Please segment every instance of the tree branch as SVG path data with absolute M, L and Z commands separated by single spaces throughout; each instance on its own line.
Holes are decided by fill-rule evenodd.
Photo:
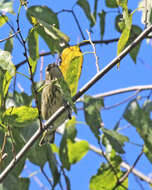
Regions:
M 138 86 L 133 86 L 125 88 L 118 89 L 110 91 L 95 95 L 91 95 L 95 98 L 101 98 L 111 96 L 120 94 L 129 92 L 133 91 L 137 91 L 139 93 L 140 91 L 147 90 L 152 90 L 152 85 L 136 85 Z M 77 102 L 79 101 L 83 101 L 83 98 L 79 98 L 81 99 L 77 100 Z
M 103 43 L 108 44 L 114 42 L 116 42 L 120 39 L 118 38 L 113 38 L 115 39 L 103 40 L 93 40 L 92 43 L 97 44 L 102 44 Z M 91 45 L 89 40 L 86 40 L 79 43 L 79 45 L 80 47 L 86 45 Z M 16 69 L 17 69 L 21 66 L 25 64 L 27 61 L 28 60 L 24 60 L 19 63 L 15 65 Z M 49 51 L 50 52 L 44 52 L 39 54 L 39 57 L 50 55 L 53 53 Z
M 120 166 L 125 169 L 127 170 L 127 172 L 131 170 L 132 173 L 136 176 L 142 180 L 146 181 L 147 183 L 152 184 L 152 179 L 148 177 L 136 169 L 134 168 L 137 161 L 137 158 L 132 167 L 128 164 L 124 162 L 121 163 Z M 95 146 L 91 144 L 89 144 L 89 149 L 95 153 L 101 156 L 102 154 L 103 156 L 103 153 L 100 149 Z M 56 132 L 61 135 L 63 135 L 64 131 L 63 128 L 58 128 Z M 75 138 L 75 140 L 74 138 L 75 142 L 79 142 L 83 140 L 79 138 Z M 138 157 L 139 159 L 139 156 Z
M 109 71 L 126 56 L 138 43 L 142 41 L 142 39 L 148 35 L 152 30 L 152 25 L 151 25 L 140 34 L 132 43 L 128 46 L 113 60 L 104 68 L 99 72 L 85 85 L 80 89 L 76 95 L 72 98 L 74 102 L 89 89 L 100 79 Z M 65 111 L 67 109 L 68 105 L 66 105 L 61 107 L 44 123 L 44 127 L 43 130 L 38 129 L 36 132 L 29 140 L 25 145 L 19 152 L 16 156 L 16 158 L 15 160 L 13 159 L 0 175 L 0 181 L 1 183 L 4 179 L 15 166 L 23 156 L 38 138 L 43 132 L 46 129 Z M 53 126 L 50 132 L 52 131 L 52 132 L 58 128 Z
M 8 37 L 4 39 L 0 40 L 0 43 L 5 41 L 11 38 L 12 38 L 17 35 L 20 31 L 15 32 L 14 34 L 12 34 Z

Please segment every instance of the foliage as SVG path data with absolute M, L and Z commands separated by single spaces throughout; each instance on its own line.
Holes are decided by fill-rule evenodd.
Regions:
M 142 33 L 143 29 L 138 23 L 133 22 L 134 15 L 138 11 L 129 9 L 127 0 L 105 0 L 105 4 L 102 8 L 96 0 L 94 0 L 94 8 L 92 8 L 92 3 L 87 0 L 77 0 L 71 10 L 64 9 L 57 12 L 48 5 L 38 5 L 33 1 L 32 5 L 25 0 L 21 0 L 17 4 L 20 9 L 13 11 L 14 2 L 10 0 L 2 0 L 0 3 L 0 27 L 5 30 L 6 26 L 10 27 L 8 32 L 9 34 L 0 50 L 0 172 L 4 171 L 12 159 L 16 158 L 17 154 L 35 133 L 38 130 L 42 127 L 41 110 L 40 106 L 41 102 L 41 93 L 44 86 L 44 81 L 42 81 L 42 72 L 43 62 L 40 57 L 51 55 L 51 59 L 58 55 L 57 63 L 65 79 L 59 81 L 62 90 L 62 94 L 77 115 L 71 117 L 71 119 L 65 122 L 62 127 L 62 137 L 59 143 L 55 144 L 46 144 L 40 148 L 39 143 L 43 130 L 40 135 L 22 158 L 13 168 L 5 179 L 0 183 L 0 189 L 10 190 L 21 189 L 29 189 L 31 179 L 26 177 L 21 177 L 27 159 L 33 164 L 38 166 L 44 175 L 43 171 L 47 162 L 51 175 L 51 186 L 52 190 L 62 187 L 63 180 L 67 190 L 72 189 L 70 173 L 74 164 L 76 168 L 79 163 L 85 162 L 91 150 L 98 152 L 99 156 L 104 157 L 95 175 L 90 176 L 89 186 L 90 190 L 122 190 L 130 187 L 128 184 L 129 179 L 128 174 L 122 182 L 118 181 L 125 176 L 125 172 L 121 167 L 125 153 L 127 144 L 131 143 L 132 139 L 127 135 L 120 131 L 120 121 L 123 120 L 136 129 L 137 134 L 139 135 L 143 145 L 143 150 L 150 163 L 152 162 L 152 122 L 151 115 L 152 109 L 151 92 L 144 101 L 136 97 L 129 102 L 117 124 L 111 128 L 105 124 L 103 117 L 103 112 L 106 102 L 104 96 L 84 95 L 81 101 L 82 108 L 79 109 L 78 102 L 73 102 L 79 94 L 83 94 L 84 88 L 79 90 L 78 83 L 80 87 L 89 75 L 91 79 L 90 64 L 87 58 L 87 64 L 85 57 L 94 54 L 96 66 L 101 59 L 98 59 L 98 50 L 96 44 L 111 43 L 117 41 L 117 55 L 122 54 L 123 50 L 129 45 Z M 79 42 L 73 43 L 70 41 L 71 35 L 66 33 L 63 26 L 67 20 L 63 21 L 59 15 L 66 12 L 70 13 L 73 17 L 82 37 Z M 83 110 L 85 123 L 89 127 L 84 129 L 93 135 L 94 140 L 93 142 L 99 145 L 99 151 L 92 148 L 87 139 L 85 140 L 77 139 L 82 122 L 79 121 L 79 110 Z M 139 7 L 143 14 L 142 19 L 148 27 L 152 22 L 152 4 L 147 0 L 148 8 L 143 5 L 146 1 L 142 0 Z M 111 12 L 115 12 L 113 19 L 115 27 L 111 26 L 110 31 L 115 31 L 114 34 L 119 35 L 119 39 L 105 40 L 107 36 L 108 17 Z M 94 40 L 89 36 L 89 40 L 86 40 L 84 29 L 81 25 L 81 21 L 75 11 L 81 11 L 84 20 L 89 26 L 89 30 Z M 135 47 L 128 52 L 133 62 L 137 63 L 139 53 L 142 42 L 134 45 Z M 17 87 L 20 83 L 20 78 L 29 88 L 19 94 Z M 82 47 L 88 44 L 92 46 L 93 52 Z M 22 54 L 24 54 L 25 61 L 18 63 Z M 12 20 L 16 22 L 17 30 L 13 27 Z M 41 82 L 38 76 L 37 71 L 40 66 L 40 74 Z M 25 19 L 27 23 L 23 26 L 20 24 Z M 96 37 L 95 33 L 99 34 L 100 40 L 95 39 Z M 81 75 L 84 81 L 79 80 Z M 46 52 L 40 52 L 44 48 Z M 121 59 L 117 65 L 119 68 Z M 87 69 L 83 73 L 83 68 Z M 113 124 L 109 116 L 109 121 Z M 90 86 L 85 87 L 88 90 Z M 71 114 L 69 110 L 69 119 Z

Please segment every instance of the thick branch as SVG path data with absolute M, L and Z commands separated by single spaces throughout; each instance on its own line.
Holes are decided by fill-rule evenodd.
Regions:
M 126 56 L 138 43 L 152 31 L 152 24 L 151 26 L 144 30 L 131 44 L 127 47 L 112 61 L 102 70 L 93 77 L 87 84 L 83 86 L 73 98 L 73 100 L 74 102 L 90 88 L 100 79 L 109 71 Z M 39 129 L 37 131 L 31 138 L 27 143 L 20 151 L 17 155 L 15 159 L 14 158 L 1 174 L 0 177 L 0 182 L 4 181 L 3 180 L 13 168 L 14 168 L 17 163 L 23 156 L 37 139 L 42 133 L 44 131 Z M 68 106 L 67 104 L 64 108 L 63 106 L 56 111 L 50 118 L 50 119 L 45 122 L 44 127 L 46 129 L 65 111 Z M 51 129 L 53 131 L 57 128 L 55 127 Z

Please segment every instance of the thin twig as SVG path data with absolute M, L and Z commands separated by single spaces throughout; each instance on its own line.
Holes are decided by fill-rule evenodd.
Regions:
M 40 167 L 42 173 L 52 188 L 53 188 L 53 186 L 52 182 L 47 175 L 44 170 L 43 167 Z
M 107 107 L 103 107 L 102 110 L 107 110 L 112 109 L 121 105 L 122 104 L 123 104 L 129 101 L 135 97 L 136 97 L 139 92 L 140 91 L 136 91 L 136 93 L 119 102 L 113 105 Z
M 0 40 L 0 43 L 5 41 L 11 38 L 12 38 L 17 35 L 20 31 L 15 32 L 14 34 L 12 34 L 8 37 L 4 39 Z
M 0 14 L 8 25 L 15 34 L 16 32 L 12 24 L 9 22 L 8 21 L 5 17 L 5 14 L 4 16 L 1 12 Z M 23 44 L 19 37 L 17 36 L 19 35 L 15 35 L 18 40 L 21 44 L 23 47 Z M 18 30 L 18 32 L 19 32 L 19 31 Z
M 90 32 L 87 31 L 89 38 L 90 44 L 92 45 L 93 51 L 94 56 L 96 61 L 95 64 L 96 64 L 97 72 L 101 71 L 100 70 L 98 62 L 98 58 L 96 54 L 96 48 L 94 44 L 91 39 L 91 35 Z
M 16 69 L 17 70 L 20 66 L 24 65 L 27 61 L 27 59 L 24 60 L 19 63 L 15 65 Z M 40 53 L 39 56 L 40 57 L 46 56 L 49 55 L 53 54 L 49 51 L 50 52 Z
M 24 55 L 27 61 L 29 68 L 30 74 L 30 78 L 32 85 L 34 93 L 33 93 L 34 95 L 36 106 L 38 110 L 38 117 L 41 131 L 42 129 L 41 114 L 41 110 L 38 108 L 40 108 L 37 95 L 37 91 L 36 91 L 34 83 L 34 79 L 32 69 L 32 67 L 30 63 L 28 58 L 28 54 L 26 44 L 26 42 L 23 37 L 20 29 L 20 25 L 19 20 L 21 5 L 20 5 L 18 13 L 16 22 L 17 22 L 18 29 L 19 33 L 19 35 L 23 44 L 24 50 L 24 52 L 25 50 Z
M 107 107 L 103 107 L 102 110 L 109 110 L 114 108 L 120 106 L 120 105 L 125 103 L 137 96 L 137 95 L 139 92 L 139 90 L 137 90 L 135 94 L 134 94 L 119 102 L 113 105 Z M 84 108 L 82 107 L 78 108 L 76 109 L 78 110 L 84 110 Z M 101 96 L 96 95 L 91 97 L 97 98 L 98 96 L 98 98 Z M 82 101 L 83 101 L 83 99 L 79 100 Z
M 137 91 L 139 92 L 145 90 L 152 90 L 152 85 L 136 85 L 138 86 L 133 86 L 125 88 L 121 88 L 121 89 L 114 90 L 99 94 L 95 95 L 92 95 L 92 97 L 97 98 L 102 98 L 111 96 L 120 94 L 129 92 L 133 91 Z M 81 98 L 76 101 L 78 102 L 83 101 L 83 98 Z
M 116 185 L 113 189 L 114 190 L 125 181 L 125 180 L 132 171 L 134 167 L 135 168 L 136 165 L 143 154 L 144 152 L 142 147 L 142 151 L 141 152 L 136 159 L 133 165 L 132 164 L 132 168 L 131 166 L 130 168 L 119 180 Z
M 74 12 L 73 8 L 72 10 L 62 9 L 64 10 L 61 10 L 55 14 L 59 14 L 64 12 L 68 12 L 72 14 L 76 23 L 76 25 L 77 25 L 80 32 L 83 40 L 85 40 L 85 37 L 83 33 L 80 25 L 75 13 Z
M 72 98 L 74 102 L 89 89 L 100 79 L 109 71 L 119 62 L 135 47 L 138 43 L 142 41 L 142 39 L 146 37 L 152 30 L 152 24 L 151 26 L 144 30 L 132 43 L 128 46 L 113 60 L 104 68 L 98 73 L 86 84 L 80 89 L 76 95 Z M 45 130 L 68 108 L 68 105 L 66 105 L 61 107 L 44 123 L 44 127 L 43 130 L 38 129 L 34 134 L 19 152 L 16 156 L 16 161 L 14 165 L 14 159 L 12 160 L 0 175 L 0 182 L 4 181 L 3 180 L 15 166 L 24 155 L 34 143 L 40 136 L 43 132 Z M 54 127 L 51 128 L 52 132 L 58 128 L 54 126 Z

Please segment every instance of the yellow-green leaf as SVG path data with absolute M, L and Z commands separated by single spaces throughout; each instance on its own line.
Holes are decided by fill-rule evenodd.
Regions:
M 61 57 L 62 60 L 60 68 L 63 74 L 64 78 L 66 81 L 71 91 L 72 97 L 77 91 L 79 78 L 80 78 L 82 68 L 83 58 L 82 52 L 81 52 L 79 47 L 77 46 L 72 46 L 63 50 Z
M 37 64 L 37 61 L 32 59 L 33 58 L 29 57 L 29 62 L 32 68 L 32 73 L 35 73 L 36 68 Z
M 5 16 L 0 16 L 0 26 L 2 26 L 8 21 L 8 17 L 4 15 Z
M 118 42 L 117 53 L 118 56 L 123 50 L 125 46 L 129 39 L 131 29 L 132 23 L 132 14 L 128 14 L 128 10 L 124 10 L 125 12 L 125 17 L 124 15 L 125 21 L 125 26 L 123 30 L 120 38 Z M 117 66 L 119 67 L 119 63 Z
M 89 149 L 89 145 L 88 142 L 83 140 L 79 142 L 74 143 L 70 140 L 68 138 L 67 142 L 68 140 L 68 152 L 69 162 L 72 164 L 74 164 L 79 161 L 85 156 Z
M 6 110 L 3 115 L 3 119 L 4 123 L 5 123 L 12 126 L 18 127 L 22 127 L 34 121 L 38 118 L 38 112 L 37 108 L 34 108 L 26 106 L 22 106 L 18 107 L 12 107 Z
M 126 190 L 128 187 L 128 178 L 125 179 L 122 183 L 122 185 L 119 185 L 116 187 L 118 180 L 117 182 L 117 178 L 118 177 L 121 178 L 124 174 L 125 173 L 121 171 L 120 166 L 121 161 L 119 156 L 114 156 L 116 157 L 112 157 L 111 163 L 115 170 L 116 174 L 113 171 L 113 170 L 109 164 L 104 164 L 106 163 L 101 164 L 101 166 L 98 170 L 96 174 L 91 177 L 89 187 L 90 190 L 113 190 L 111 189 L 120 190 L 124 190 L 124 186 Z M 116 175 L 117 173 L 117 177 L 116 178 Z

